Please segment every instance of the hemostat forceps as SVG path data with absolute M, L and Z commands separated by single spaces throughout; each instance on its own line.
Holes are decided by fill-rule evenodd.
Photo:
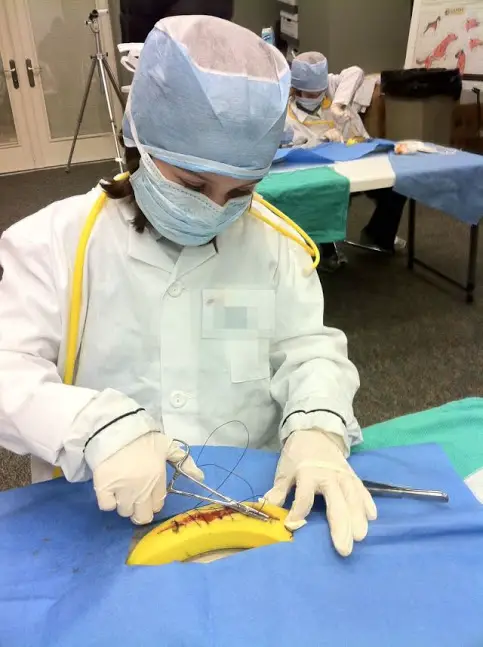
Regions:
M 432 499 L 443 502 L 449 502 L 449 495 L 441 491 L 425 490 L 416 489 L 364 480 L 363 483 L 367 490 L 373 495 L 380 495 L 401 498 Z
M 271 519 L 268 515 L 258 510 L 226 496 L 186 473 L 183 467 L 190 454 L 190 447 L 187 443 L 178 440 L 174 440 L 186 454 L 178 461 L 171 463 L 174 469 L 172 477 L 167 487 L 167 494 L 175 494 L 190 497 L 211 504 L 217 504 L 231 509 L 242 514 L 264 521 Z M 209 496 L 205 496 L 190 492 L 179 490 L 175 487 L 176 480 L 182 476 L 184 477 L 217 498 L 213 498 Z

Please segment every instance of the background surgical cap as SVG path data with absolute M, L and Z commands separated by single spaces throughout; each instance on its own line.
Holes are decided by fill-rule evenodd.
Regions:
M 307 52 L 299 55 L 293 60 L 291 69 L 292 75 L 292 86 L 300 91 L 321 92 L 326 90 L 328 86 L 328 63 L 326 57 L 318 52 Z
M 283 55 L 252 32 L 233 23 L 209 16 L 177 16 L 159 21 L 149 35 L 142 50 L 131 89 L 123 125 L 126 146 L 135 146 L 130 122 L 134 122 L 137 138 L 145 151 L 154 157 L 179 167 L 200 172 L 207 171 L 243 179 L 258 179 L 268 172 L 283 132 L 290 85 L 290 72 Z

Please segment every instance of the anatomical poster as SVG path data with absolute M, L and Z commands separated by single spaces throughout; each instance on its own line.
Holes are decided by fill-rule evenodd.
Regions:
M 483 74 L 483 0 L 463 0 L 459 2 L 444 0 L 415 0 L 413 11 L 405 64 L 405 68 L 459 68 L 462 74 Z

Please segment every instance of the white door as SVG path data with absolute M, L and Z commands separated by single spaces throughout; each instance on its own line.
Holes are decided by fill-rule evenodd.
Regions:
M 107 7 L 108 0 L 0 0 L 0 25 L 2 9 L 6 17 L 4 31 L 9 31 L 18 78 L 18 101 L 12 102 L 15 96 L 11 74 L 5 73 L 17 137 L 24 136 L 29 139 L 21 156 L 25 160 L 14 169 L 2 157 L 2 151 L 0 147 L 0 172 L 62 165 L 67 161 L 91 65 L 91 58 L 96 51 L 94 34 L 86 22 L 93 8 L 101 10 Z M 73 158 L 74 163 L 113 158 L 115 154 L 115 147 L 110 125 L 108 111 L 99 74 L 96 68 Z M 109 15 L 100 15 L 99 22 L 103 52 L 107 52 L 111 71 L 116 75 L 113 43 Z M 114 92 L 110 91 L 117 123 L 121 122 L 122 112 Z M 3 69 L 8 69 L 11 58 L 9 52 L 6 66 L 2 48 Z M 27 153 L 30 148 L 30 163 Z M 21 129 L 26 125 L 26 133 Z
M 23 107 L 28 98 L 25 94 L 20 73 L 18 66 L 19 62 L 14 47 L 14 40 L 6 14 L 5 7 L 0 0 L 0 172 L 9 172 L 27 169 L 35 167 L 31 138 L 28 126 L 26 113 Z

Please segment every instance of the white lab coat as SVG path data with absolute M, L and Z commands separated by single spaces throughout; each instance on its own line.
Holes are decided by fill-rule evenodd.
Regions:
M 306 148 L 314 147 L 324 141 L 325 134 L 332 128 L 338 129 L 346 140 L 352 137 L 369 137 L 360 117 L 356 110 L 352 108 L 352 102 L 356 93 L 364 81 L 364 73 L 362 69 L 354 66 L 344 70 L 339 74 L 329 74 L 329 82 L 326 96 L 330 103 L 346 106 L 351 110 L 351 119 L 340 124 L 332 112 L 330 106 L 326 108 L 322 107 L 315 113 L 308 113 L 297 107 L 295 97 L 290 99 L 285 128 L 291 127 L 294 131 L 294 144 Z
M 359 384 L 357 371 L 348 359 L 344 333 L 323 325 L 323 296 L 316 272 L 307 278 L 302 271 L 310 265 L 310 258 L 302 249 L 249 214 L 244 216 L 208 246 L 184 248 L 176 260 L 149 231 L 139 234 L 132 228 L 133 206 L 125 201 L 108 201 L 95 226 L 89 244 L 84 276 L 84 293 L 75 387 L 62 384 L 73 264 L 81 228 L 100 189 L 58 202 L 11 227 L 0 240 L 0 264 L 5 268 L 0 287 L 0 445 L 20 454 L 30 453 L 48 463 L 61 466 L 69 480 L 82 480 L 92 476 L 83 455 L 87 440 L 105 424 L 140 406 L 147 410 L 135 425 L 132 417 L 124 418 L 101 433 L 105 455 L 121 448 L 156 425 L 169 435 L 195 445 L 206 443 L 265 448 L 276 447 L 295 429 L 319 428 L 345 436 L 347 446 L 361 438 L 351 405 Z
M 330 100 L 334 103 L 347 106 L 351 104 L 356 93 L 364 81 L 364 72 L 360 67 L 352 66 L 343 70 L 338 74 L 328 74 L 328 84 L 327 95 Z

